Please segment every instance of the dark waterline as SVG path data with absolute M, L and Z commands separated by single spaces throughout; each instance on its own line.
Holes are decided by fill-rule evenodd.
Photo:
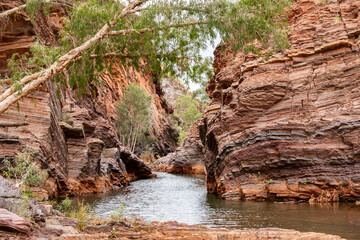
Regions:
M 296 230 L 305 232 L 318 232 L 339 235 L 350 240 L 360 239 L 360 207 L 353 204 L 324 204 L 320 205 L 298 204 L 289 204 L 236 201 L 223 200 L 215 195 L 207 194 L 203 176 L 176 175 L 165 173 L 157 173 L 159 178 L 135 181 L 128 187 L 109 194 L 100 194 L 84 197 L 85 201 L 93 205 L 96 216 L 107 217 L 123 203 L 127 204 L 123 216 L 130 217 L 139 217 L 147 221 L 176 221 L 189 224 L 202 224 L 216 228 L 253 228 L 276 227 Z

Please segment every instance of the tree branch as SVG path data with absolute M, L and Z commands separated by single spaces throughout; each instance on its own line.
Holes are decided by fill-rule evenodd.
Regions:
M 12 104 L 16 102 L 21 98 L 27 95 L 32 91 L 36 89 L 39 85 L 47 81 L 52 77 L 57 74 L 63 71 L 67 67 L 69 63 L 75 59 L 80 56 L 86 51 L 95 43 L 99 42 L 108 34 L 110 30 L 116 23 L 118 18 L 123 18 L 132 13 L 133 10 L 137 7 L 148 1 L 149 0 L 136 0 L 128 5 L 124 8 L 121 14 L 115 16 L 113 20 L 106 24 L 90 39 L 78 47 L 73 49 L 66 54 L 62 56 L 59 60 L 54 63 L 48 68 L 40 72 L 27 76 L 20 80 L 20 82 L 28 82 L 27 78 L 28 79 L 36 79 L 29 83 L 24 86 L 21 92 L 15 92 L 13 86 L 5 92 L 6 99 L 1 95 L 0 104 L 0 113 L 2 113 L 8 109 Z
M 9 16 L 17 12 L 26 8 L 26 4 L 22 4 L 24 5 L 21 5 L 17 7 L 10 9 L 1 13 L 0 14 L 0 20 Z
M 179 28 L 189 26 L 206 24 L 209 22 L 203 21 L 205 22 L 196 21 L 194 22 L 183 23 L 177 24 L 171 24 L 165 27 L 157 28 L 146 28 L 137 30 L 135 29 L 130 29 L 115 31 L 111 31 L 106 35 L 111 36 L 127 35 L 136 33 L 137 34 L 143 34 L 148 32 L 151 33 L 156 31 L 157 30 L 163 30 L 171 28 Z
M 9 16 L 13 14 L 26 8 L 26 4 L 24 4 L 19 6 L 5 11 L 0 13 L 0 20 Z M 50 0 L 46 0 L 47 3 L 57 4 L 66 6 L 71 7 L 73 6 L 73 4 L 66 1 L 60 0 L 56 0 L 52 1 Z

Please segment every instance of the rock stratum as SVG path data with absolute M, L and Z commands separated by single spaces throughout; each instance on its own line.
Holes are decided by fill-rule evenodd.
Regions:
M 214 65 L 217 71 L 207 88 L 211 101 L 200 126 L 200 134 L 205 150 L 205 162 L 207 174 L 207 188 L 210 193 L 216 193 L 227 199 L 305 201 L 317 202 L 346 201 L 354 201 L 360 198 L 360 39 L 360 1 L 347 0 L 343 1 L 323 1 L 297 0 L 292 4 L 289 19 L 291 30 L 289 34 L 290 48 L 284 52 L 274 55 L 267 61 L 252 54 L 234 53 L 230 51 L 220 51 L 227 46 L 220 46 L 216 49 Z
M 188 134 L 184 141 L 184 143 L 173 152 L 158 160 L 151 165 L 151 168 L 157 171 L 167 172 L 171 173 L 192 174 L 205 174 L 205 167 L 203 159 L 203 146 L 199 134 L 198 125 L 200 121 L 198 119 L 191 127 L 188 132 Z
M 35 157 L 42 167 L 48 171 L 49 177 L 46 188 L 50 195 L 67 194 L 73 195 L 78 194 L 109 191 L 119 186 L 128 185 L 131 180 L 153 176 L 149 167 L 144 164 L 137 156 L 131 153 L 120 143 L 114 121 L 118 119 L 114 113 L 116 103 L 120 98 L 126 86 L 133 82 L 143 87 L 147 93 L 153 97 L 152 105 L 153 125 L 150 135 L 157 140 L 154 147 L 161 156 L 176 150 L 176 138 L 172 126 L 166 117 L 169 109 L 164 99 L 162 90 L 158 81 L 154 80 L 151 74 L 144 75 L 131 68 L 124 68 L 119 61 L 114 60 L 111 72 L 100 74 L 101 84 L 97 86 L 89 85 L 87 94 L 77 97 L 78 91 L 63 87 L 51 82 L 46 84 L 29 96 L 21 100 L 18 106 L 13 106 L 5 113 L 0 115 L 0 169 L 2 160 L 15 158 L 25 147 L 35 151 Z M 36 38 L 45 45 L 56 45 L 58 33 L 63 26 L 63 17 L 68 14 L 64 8 L 51 8 L 51 13 L 47 18 L 40 13 L 32 24 L 25 12 L 19 12 L 16 17 L 12 16 L 1 24 L 0 30 L 0 74 L 9 73 L 6 63 L 13 53 L 25 54 Z M 0 0 L 1 11 L 20 5 L 21 1 Z M 144 60 L 143 67 L 147 64 Z

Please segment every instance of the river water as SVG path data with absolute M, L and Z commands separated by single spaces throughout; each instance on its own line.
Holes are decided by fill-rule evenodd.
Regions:
M 298 204 L 288 204 L 244 201 L 231 201 L 221 199 L 215 195 L 207 194 L 204 176 L 177 175 L 165 173 L 157 173 L 158 178 L 143 180 L 132 182 L 130 186 L 108 194 L 99 194 L 83 198 L 94 207 L 95 215 L 103 217 L 107 217 L 123 203 L 126 205 L 124 213 L 124 217 L 139 217 L 147 221 L 176 221 L 189 224 L 203 224 L 211 227 L 242 228 L 253 228 L 276 227 L 311 232 L 319 232 L 339 235 L 350 240 L 360 239 L 360 207 L 353 204 L 324 204 L 320 205 Z

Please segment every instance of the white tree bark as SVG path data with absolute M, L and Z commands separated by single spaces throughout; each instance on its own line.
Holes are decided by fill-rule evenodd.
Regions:
M 4 92 L 0 97 L 0 113 L 4 112 L 13 104 L 17 102 L 21 98 L 26 96 L 41 85 L 50 79 L 55 75 L 62 72 L 68 66 L 70 62 L 74 60 L 80 56 L 91 47 L 94 43 L 98 43 L 105 37 L 106 37 L 112 27 L 115 25 L 118 18 L 122 18 L 134 12 L 133 10 L 137 7 L 148 1 L 149 0 L 137 0 L 132 2 L 123 9 L 122 13 L 116 16 L 109 24 L 105 24 L 93 37 L 78 47 L 73 49 L 66 54 L 62 56 L 59 60 L 54 63 L 48 68 L 40 72 L 27 76 L 20 80 L 23 83 L 29 82 L 23 87 L 21 92 L 15 92 L 13 87 Z
M 21 5 L 17 7 L 11 9 L 0 13 L 0 20 L 1 20 L 21 10 L 25 9 L 26 5 L 27 4 L 22 4 L 24 5 Z

